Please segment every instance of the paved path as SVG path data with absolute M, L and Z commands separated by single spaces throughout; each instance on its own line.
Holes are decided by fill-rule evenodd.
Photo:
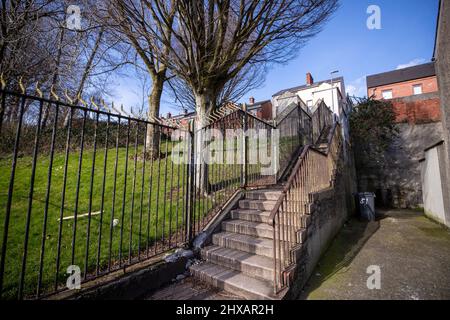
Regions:
M 191 277 L 189 277 L 179 282 L 172 284 L 161 289 L 157 291 L 145 298 L 147 300 L 236 300 L 240 298 L 227 292 L 215 289 L 208 286 Z
M 320 262 L 300 298 L 305 299 L 390 299 L 412 300 L 427 299 L 450 299 L 450 234 L 449 230 L 429 220 L 420 213 L 412 211 L 398 210 L 383 212 L 384 216 L 379 221 L 367 224 L 352 219 L 342 230 Z M 370 265 L 378 265 L 381 270 L 381 290 L 369 290 L 366 283 L 369 276 L 366 272 Z
M 384 212 L 378 222 L 367 223 L 352 219 L 346 224 L 320 262 L 300 297 L 302 299 L 352 300 L 365 299 L 398 299 L 405 300 L 428 299 L 450 299 L 450 231 L 428 219 L 418 212 L 401 210 Z M 162 300 L 233 300 L 239 298 L 226 292 L 214 289 L 190 278 L 161 289 L 145 298 L 147 299 Z M 366 272 L 370 265 L 378 265 L 381 270 L 381 290 L 368 290 L 366 283 L 369 276 Z

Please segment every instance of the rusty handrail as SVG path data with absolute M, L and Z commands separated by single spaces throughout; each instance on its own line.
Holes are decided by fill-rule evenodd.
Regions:
M 297 216 L 307 208 L 304 205 L 308 202 L 308 198 L 311 193 L 323 190 L 328 183 L 331 187 L 336 167 L 334 160 L 335 152 L 337 155 L 339 148 L 334 144 L 341 142 L 335 140 L 339 134 L 339 123 L 334 123 L 327 137 L 328 152 L 323 152 L 310 145 L 305 146 L 300 155 L 287 182 L 270 215 L 270 220 L 273 227 L 273 239 L 274 243 L 273 247 L 274 265 L 274 289 L 276 293 L 288 286 L 288 281 L 284 278 L 283 273 L 294 263 L 290 252 L 295 244 L 299 243 L 297 232 L 301 229 L 300 222 Z M 328 173 L 319 174 L 326 171 Z
M 302 164 L 306 155 L 310 150 L 318 153 L 326 157 L 328 155 L 323 152 L 317 149 L 313 145 L 308 145 L 304 147 L 304 148 L 298 159 L 286 184 L 283 189 L 282 193 L 276 203 L 269 217 L 269 221 L 272 221 L 273 225 L 275 222 L 275 217 L 276 213 L 279 209 L 283 200 L 284 200 L 284 196 L 291 187 L 294 180 L 297 172 Z M 335 132 L 339 124 L 335 122 L 335 124 L 330 132 L 328 141 L 329 140 L 328 144 L 331 145 L 335 136 Z
M 301 154 L 298 159 L 296 164 L 293 169 L 291 174 L 280 196 L 271 212 L 271 214 L 269 217 L 269 221 L 272 221 L 272 225 L 276 224 L 275 223 L 275 218 L 276 214 L 281 206 L 287 192 L 290 188 L 295 178 L 295 174 L 299 169 L 301 165 L 304 160 L 305 156 L 310 149 L 312 149 L 312 145 L 309 145 L 305 146 Z

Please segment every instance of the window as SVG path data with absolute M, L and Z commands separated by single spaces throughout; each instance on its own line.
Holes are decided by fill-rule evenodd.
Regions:
M 393 95 L 392 90 L 384 90 L 383 92 L 382 90 L 382 95 L 383 99 L 392 99 L 393 97 Z
M 314 107 L 313 106 L 313 100 L 307 100 L 307 106 L 310 108 Z
M 418 85 L 414 85 L 413 87 L 413 91 L 414 95 L 418 95 L 422 94 L 422 85 L 420 84 Z

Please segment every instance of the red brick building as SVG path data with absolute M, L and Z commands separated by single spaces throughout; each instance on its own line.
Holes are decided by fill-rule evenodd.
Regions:
M 437 122 L 441 120 L 440 100 L 438 94 L 439 90 L 438 85 L 434 62 L 429 63 L 398 70 L 372 75 L 367 77 L 368 97 L 372 96 L 376 99 L 382 99 L 391 100 L 397 115 L 397 122 L 422 123 Z
M 258 102 L 255 102 L 255 100 L 252 96 L 249 100 L 249 104 L 247 106 L 247 111 L 257 117 L 264 120 L 269 121 L 273 119 L 272 107 L 272 103 L 271 100 L 262 101 Z

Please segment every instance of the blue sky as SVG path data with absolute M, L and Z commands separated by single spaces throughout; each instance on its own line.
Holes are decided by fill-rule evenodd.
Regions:
M 348 93 L 360 96 L 366 95 L 366 88 L 365 77 L 371 74 L 393 70 L 401 67 L 428 62 L 432 58 L 438 7 L 438 0 L 341 0 L 341 7 L 331 20 L 327 23 L 322 32 L 301 49 L 297 58 L 284 65 L 277 65 L 272 67 L 267 74 L 265 84 L 260 88 L 250 92 L 239 102 L 246 102 L 250 96 L 254 96 L 256 100 L 263 100 L 268 99 L 279 90 L 304 84 L 306 72 L 311 72 L 316 81 L 330 79 L 330 71 L 340 70 L 339 76 L 344 76 Z M 131 77 L 117 81 L 116 93 L 114 99 L 118 102 L 128 106 L 138 104 L 141 99 L 139 95 L 139 83 Z M 369 30 L 365 24 L 369 16 L 366 12 L 369 5 L 378 5 L 381 10 L 382 30 Z M 165 115 L 169 110 L 172 114 L 180 112 L 173 105 L 166 95 L 163 99 L 161 114 Z

